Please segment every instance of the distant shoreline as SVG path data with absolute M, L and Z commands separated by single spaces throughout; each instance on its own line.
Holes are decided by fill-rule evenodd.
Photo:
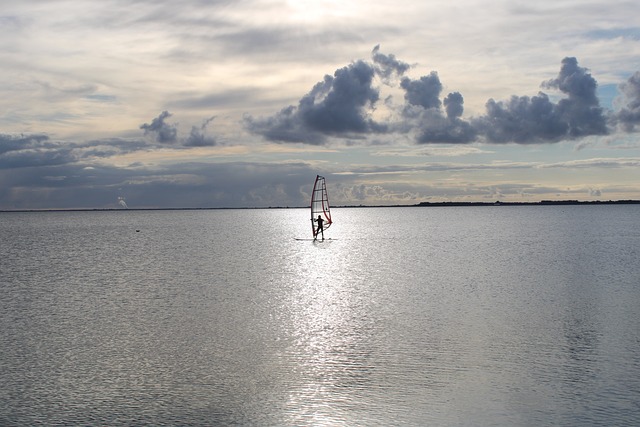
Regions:
M 554 205 L 598 205 L 603 204 L 607 205 L 612 204 L 640 204 L 640 200 L 597 201 L 589 201 L 567 200 L 557 201 L 547 200 L 536 202 L 505 202 L 497 201 L 492 203 L 488 202 L 422 202 L 416 206 L 532 206 L 541 205 L 539 206 Z
M 579 201 L 577 200 L 545 200 L 537 202 L 503 202 L 499 201 L 493 202 L 421 202 L 417 204 L 409 205 L 338 205 L 333 208 L 376 208 L 399 207 L 464 207 L 487 206 L 542 206 L 575 205 L 621 205 L 640 204 L 640 200 Z M 80 208 L 58 209 L 28 209 L 0 210 L 0 213 L 41 212 L 87 212 L 118 211 L 155 211 L 182 210 L 186 211 L 195 210 L 241 210 L 264 209 L 307 209 L 309 206 L 271 206 L 269 207 L 189 207 L 181 208 L 177 207 L 157 208 Z

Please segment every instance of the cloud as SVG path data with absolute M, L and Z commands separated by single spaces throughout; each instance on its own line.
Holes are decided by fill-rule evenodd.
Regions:
M 372 133 L 380 133 L 385 131 L 386 127 L 376 122 L 370 117 L 369 112 L 375 105 L 379 98 L 379 91 L 372 86 L 375 70 L 373 66 L 365 61 L 359 60 L 345 67 L 336 70 L 333 76 L 325 75 L 324 79 L 316 84 L 311 91 L 300 100 L 297 106 L 287 106 L 274 116 L 258 119 L 249 115 L 245 116 L 245 126 L 253 133 L 261 135 L 268 140 L 278 142 L 298 142 L 316 145 L 324 144 L 329 136 L 351 138 Z
M 507 101 L 497 101 L 490 99 L 486 104 L 486 115 L 472 120 L 472 124 L 488 143 L 515 143 L 524 144 L 560 141 L 594 135 L 605 135 L 609 132 L 606 125 L 607 119 L 596 95 L 597 83 L 586 68 L 579 67 L 576 58 L 568 57 L 562 60 L 561 69 L 557 77 L 542 83 L 542 87 L 560 91 L 567 96 L 554 104 L 546 93 L 539 92 L 537 96 L 513 96 Z
M 493 151 L 484 150 L 478 147 L 456 144 L 458 145 L 452 145 L 440 146 L 432 145 L 416 147 L 409 149 L 405 147 L 401 148 L 389 148 L 376 151 L 369 153 L 373 156 L 390 157 L 401 157 L 430 156 L 453 157 L 472 155 L 489 154 Z
M 375 69 L 377 74 L 387 81 L 393 74 L 402 75 L 410 69 L 410 65 L 397 59 L 393 54 L 385 55 L 380 52 L 380 45 L 376 45 L 372 51 L 372 59 L 375 65 Z
M 210 118 L 205 120 L 199 128 L 195 126 L 192 127 L 189 137 L 185 141 L 184 145 L 188 147 L 194 147 L 213 146 L 217 144 L 215 138 L 206 135 L 206 129 L 208 124 L 213 121 L 215 117 Z
M 151 149 L 146 141 L 140 138 L 133 139 L 111 138 L 104 138 L 106 139 L 94 140 L 81 143 L 67 143 L 70 145 L 79 153 L 79 157 L 83 159 L 104 158 L 141 151 L 147 151 Z
M 416 80 L 412 80 L 408 78 L 403 78 L 400 85 L 405 92 L 404 97 L 408 107 L 413 106 L 418 106 L 424 109 L 439 109 L 441 105 L 439 97 L 442 90 L 442 85 L 436 72 L 432 71 L 428 76 L 423 76 Z
M 8 152 L 29 149 L 38 146 L 42 146 L 49 140 L 49 136 L 45 134 L 21 134 L 17 135 L 9 134 L 0 134 L 0 156 Z
M 108 138 L 77 142 L 61 140 L 52 140 L 49 135 L 41 133 L 31 134 L 0 134 L 0 170 L 5 169 L 62 167 L 74 164 L 86 166 L 100 160 L 137 152 L 148 153 L 158 148 L 142 138 L 123 139 L 119 138 Z M 199 127 L 194 126 L 187 138 L 179 139 L 177 135 L 177 126 L 165 123 L 166 118 L 171 116 L 170 112 L 164 111 L 149 124 L 142 125 L 146 135 L 154 134 L 154 141 L 161 142 L 181 142 L 172 146 L 178 149 L 185 148 L 213 146 L 217 144 L 216 138 L 207 134 L 207 128 L 214 118 L 209 118 Z
M 178 98 L 168 102 L 168 106 L 183 110 L 190 110 L 227 108 L 247 105 L 247 103 L 255 102 L 254 97 L 259 89 L 254 87 L 245 87 L 240 89 L 228 89 L 212 93 L 198 93 L 182 95 Z
M 640 167 L 640 158 L 596 158 L 579 160 L 575 160 L 545 164 L 538 167 L 543 168 L 557 168 L 580 169 L 602 168 L 606 169 L 629 168 L 636 168 Z
M 549 163 L 535 162 L 495 161 L 487 163 L 432 162 L 408 165 L 396 164 L 380 166 L 373 165 L 352 166 L 348 171 L 334 175 L 379 175 L 402 174 L 418 172 L 431 172 L 474 171 L 491 170 L 500 171 L 534 169 L 565 169 L 570 170 L 599 168 L 604 169 L 635 168 L 640 167 L 640 158 L 594 158 L 588 159 Z
M 491 143 L 521 143 L 519 144 L 546 142 L 556 142 L 568 136 L 568 124 L 561 119 L 554 105 L 546 94 L 541 92 L 536 96 L 530 97 L 513 95 L 509 101 L 497 101 L 490 99 L 486 104 L 486 115 L 473 120 L 473 127 Z
M 458 92 L 451 92 L 442 102 L 440 96 L 443 86 L 437 73 L 433 71 L 427 76 L 422 76 L 417 81 L 404 77 L 399 85 L 405 92 L 404 96 L 405 102 L 402 112 L 403 116 L 418 133 L 415 141 L 421 144 L 434 143 L 468 143 L 476 140 L 476 132 L 468 122 L 460 119 L 464 110 L 464 101 L 462 95 Z M 444 103 L 445 111 L 441 110 Z
M 462 96 L 459 92 L 450 93 L 444 100 L 444 104 L 448 118 L 453 119 L 459 118 L 463 113 L 464 110 L 463 105 L 464 101 Z
M 0 169 L 28 168 L 33 167 L 57 166 L 84 161 L 91 161 L 139 151 L 148 151 L 150 148 L 147 142 L 140 139 L 127 139 L 111 138 L 81 142 L 72 142 L 60 140 L 52 140 L 48 135 L 42 134 L 0 134 Z
M 640 124 L 640 71 L 638 71 L 628 79 L 628 81 L 620 85 L 620 90 L 622 94 L 622 99 L 625 104 L 623 108 L 614 116 L 614 121 L 620 124 L 622 129 L 627 132 L 633 132 L 638 124 Z
M 200 127 L 192 126 L 190 133 L 186 138 L 179 138 L 178 133 L 178 124 L 166 124 L 166 119 L 173 115 L 165 110 L 157 117 L 152 120 L 151 124 L 145 123 L 139 127 L 144 130 L 144 136 L 150 135 L 154 136 L 154 140 L 161 144 L 169 144 L 175 147 L 201 147 L 214 146 L 218 143 L 215 137 L 207 134 L 207 127 L 213 121 L 215 117 L 206 118 Z
M 144 130 L 144 134 L 147 135 L 151 134 L 155 136 L 155 140 L 160 143 L 174 144 L 177 140 L 177 130 L 176 125 L 167 124 L 164 120 L 172 115 L 167 111 L 163 111 L 160 115 L 152 120 L 151 124 L 147 124 L 147 123 L 140 125 L 140 129 Z
M 32 167 L 36 167 L 48 165 L 57 165 L 69 163 L 75 161 L 77 156 L 73 151 L 74 146 L 63 144 L 59 142 L 51 141 L 47 135 L 41 134 L 26 135 L 22 134 L 18 135 L 0 135 L 0 169 L 8 169 Z
M 556 88 L 568 96 L 557 103 L 557 111 L 560 118 L 568 124 L 568 136 L 575 137 L 594 135 L 604 135 L 608 133 L 606 126 L 606 118 L 601 107 L 596 93 L 597 83 L 586 68 L 579 67 L 577 59 L 572 57 L 567 57 L 562 60 L 561 70 L 558 77 L 543 83 L 543 87 Z
M 271 141 L 282 142 L 299 142 L 318 145 L 326 143 L 327 137 L 350 139 L 358 136 L 363 139 L 377 133 L 397 133 L 412 134 L 417 144 L 467 144 L 472 142 L 529 144 L 550 143 L 611 133 L 606 124 L 611 118 L 600 105 L 597 95 L 597 82 L 586 68 L 579 66 L 576 57 L 563 58 L 557 77 L 541 82 L 541 88 L 560 91 L 561 98 L 555 103 L 548 94 L 541 91 L 535 96 L 513 96 L 501 102 L 491 98 L 486 102 L 484 114 L 464 120 L 464 96 L 455 90 L 442 99 L 443 85 L 436 70 L 416 79 L 403 76 L 411 66 L 391 55 L 382 54 L 378 44 L 372 51 L 372 63 L 360 60 L 336 71 L 334 76 L 327 76 L 302 98 L 297 106 L 289 106 L 272 116 L 260 119 L 247 115 L 244 120 L 247 129 Z M 390 96 L 385 102 L 385 106 L 400 113 L 400 120 L 393 119 L 390 113 L 385 121 L 374 121 L 371 117 L 380 95 L 380 89 L 373 84 L 375 75 L 390 86 L 393 74 L 401 77 L 396 86 L 403 91 L 404 105 L 394 105 Z M 629 131 L 640 121 L 640 75 L 636 75 L 621 87 L 628 100 L 627 106 L 615 117 Z

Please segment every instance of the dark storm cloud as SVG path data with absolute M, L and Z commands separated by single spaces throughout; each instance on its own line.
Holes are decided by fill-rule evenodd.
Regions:
M 620 85 L 620 90 L 625 104 L 623 108 L 615 115 L 614 120 L 620 124 L 623 130 L 630 132 L 634 131 L 636 126 L 640 124 L 640 70 L 628 79 L 628 81 Z
M 144 130 L 144 135 L 154 135 L 156 142 L 172 144 L 177 141 L 177 130 L 176 125 L 170 125 L 164 121 L 172 115 L 167 111 L 163 111 L 160 115 L 152 120 L 151 124 L 146 123 L 140 126 L 140 129 Z
M 334 76 L 326 75 L 323 80 L 315 85 L 312 90 L 299 101 L 298 106 L 288 106 L 274 116 L 263 119 L 256 119 L 249 115 L 245 116 L 245 125 L 252 132 L 261 135 L 267 139 L 278 142 L 299 142 L 311 144 L 323 144 L 328 136 L 357 137 L 358 134 L 377 133 L 385 131 L 385 127 L 375 122 L 369 117 L 368 112 L 379 99 L 379 91 L 372 86 L 375 71 L 373 66 L 363 61 L 358 61 L 335 71 Z

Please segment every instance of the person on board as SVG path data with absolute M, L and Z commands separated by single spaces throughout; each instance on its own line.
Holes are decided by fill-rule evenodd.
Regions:
M 321 233 L 322 235 L 322 240 L 324 240 L 323 225 L 324 220 L 323 219 L 320 214 L 319 216 L 318 214 L 318 218 L 313 221 L 318 223 L 318 225 L 314 236 L 314 240 L 317 240 L 318 233 Z

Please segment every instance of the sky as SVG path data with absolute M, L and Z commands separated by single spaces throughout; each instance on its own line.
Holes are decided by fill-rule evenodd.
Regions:
M 325 175 L 332 205 L 387 205 L 450 201 L 639 200 L 640 192 L 640 2 L 630 1 L 511 0 L 402 2 L 383 0 L 137 0 L 25 0 L 0 4 L 0 210 L 45 209 L 178 208 L 307 206 L 316 174 Z

